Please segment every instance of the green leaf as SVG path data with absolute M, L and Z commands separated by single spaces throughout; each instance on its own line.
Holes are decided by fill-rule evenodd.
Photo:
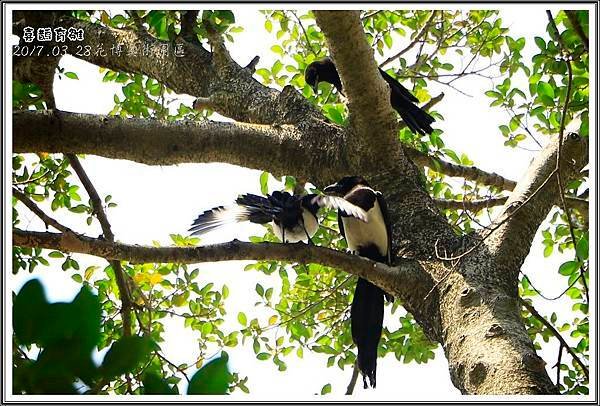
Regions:
M 203 335 L 207 335 L 211 333 L 213 329 L 213 324 L 210 322 L 207 322 L 203 323 L 201 328 L 201 332 Z
M 265 171 L 261 173 L 259 181 L 260 181 L 260 184 L 261 192 L 264 196 L 265 195 L 268 193 L 268 181 L 269 173 Z
M 241 325 L 246 326 L 247 324 L 247 318 L 244 312 L 239 312 L 237 318 L 238 321 Z
M 177 392 L 160 376 L 154 372 L 146 372 L 142 378 L 143 390 L 143 394 L 149 395 L 158 394 L 164 394 L 168 395 L 177 394 Z
M 280 72 L 283 67 L 282 61 L 276 60 L 273 65 L 271 69 L 272 75 L 275 76 Z
M 545 51 L 546 49 L 546 44 L 543 38 L 535 36 L 534 40 L 536 44 L 540 50 Z
M 65 72 L 65 76 L 68 78 L 72 79 L 77 80 L 79 79 L 77 74 L 73 72 Z
M 270 358 L 270 354 L 268 353 L 263 352 L 258 354 L 257 354 L 256 358 L 260 360 L 268 360 Z
M 555 96 L 554 89 L 551 85 L 545 82 L 541 81 L 539 81 L 537 85 L 537 94 L 541 97 L 546 96 L 552 99 L 554 99 Z
M 106 377 L 115 377 L 135 370 L 137 366 L 141 364 L 148 356 L 153 346 L 153 342 L 149 338 L 136 336 L 126 336 L 121 338 L 113 344 L 105 356 L 101 368 L 102 371 Z
M 53 251 L 48 254 L 48 256 L 51 258 L 63 258 L 64 256 L 64 254 L 58 251 Z
M 324 385 L 321 390 L 321 395 L 323 395 L 327 394 L 331 392 L 332 387 L 330 383 L 329 383 L 325 385 Z
M 200 395 L 223 395 L 227 393 L 230 379 L 230 375 L 227 364 L 228 360 L 227 353 L 223 352 L 220 357 L 211 361 L 196 372 L 191 379 L 187 390 L 187 394 Z
M 272 25 L 272 21 L 270 20 L 266 20 L 264 26 L 267 32 L 271 33 L 272 31 L 273 26 Z
M 41 284 L 36 278 L 27 282 L 21 289 L 14 299 L 13 308 L 13 326 L 14 332 L 20 344 L 28 345 L 34 343 L 39 342 L 42 332 L 43 321 L 46 317 L 48 303 L 46 300 L 44 290 Z
M 559 267 L 559 272 L 561 275 L 568 276 L 577 271 L 580 267 L 580 263 L 577 261 L 568 261 L 564 263 Z

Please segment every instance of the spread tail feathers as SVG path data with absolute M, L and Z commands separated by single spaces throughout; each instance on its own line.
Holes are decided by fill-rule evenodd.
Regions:
M 193 235 L 200 235 L 211 231 L 224 225 L 239 222 L 248 221 L 261 224 L 267 223 L 273 220 L 281 208 L 274 207 L 268 199 L 261 196 L 246 194 L 236 198 L 237 205 L 215 207 L 215 208 L 207 210 L 197 217 L 188 231 Z
M 376 385 L 377 350 L 382 331 L 384 307 L 384 294 L 383 290 L 364 279 L 359 278 L 357 283 L 351 308 L 351 326 L 352 338 L 358 349 L 358 367 L 362 374 L 365 389 L 369 385 L 375 389 Z

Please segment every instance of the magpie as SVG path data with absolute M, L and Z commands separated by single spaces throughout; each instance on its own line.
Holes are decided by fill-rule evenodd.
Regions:
M 318 230 L 317 213 L 320 207 L 326 207 L 338 210 L 346 215 L 361 221 L 366 221 L 366 213 L 360 208 L 340 197 L 309 194 L 303 196 L 293 195 L 285 191 L 275 191 L 266 197 L 252 194 L 244 194 L 238 197 L 235 205 L 216 207 L 205 211 L 196 218 L 188 231 L 193 235 L 200 235 L 214 230 L 226 224 L 247 221 L 260 224 L 272 223 L 274 233 L 281 242 L 292 243 L 308 240 L 308 244 L 312 244 L 311 238 Z
M 416 105 L 419 101 L 413 94 L 395 79 L 379 67 L 379 71 L 381 75 L 391 88 L 390 101 L 392 106 L 399 114 L 411 131 L 423 135 L 432 133 L 434 129 L 430 126 L 434 121 L 433 117 Z M 342 89 L 342 84 L 336 68 L 332 60 L 328 57 L 315 61 L 308 65 L 305 71 L 305 80 L 312 88 L 316 95 L 319 82 L 326 82 L 332 84 L 343 96 Z
M 350 251 L 364 257 L 391 265 L 391 227 L 386 203 L 381 192 L 373 190 L 364 178 L 357 176 L 348 176 L 343 178 L 336 183 L 323 189 L 324 193 L 343 197 L 347 201 L 366 211 L 367 221 L 358 221 L 338 210 L 338 221 L 340 232 L 346 240 Z M 382 332 L 384 307 L 384 296 L 390 298 L 383 290 L 363 278 L 359 278 L 355 289 L 354 296 L 351 306 L 351 326 L 352 338 L 358 349 L 358 368 L 362 372 L 364 388 L 367 388 L 367 378 L 371 387 L 375 388 L 376 384 L 377 349 Z

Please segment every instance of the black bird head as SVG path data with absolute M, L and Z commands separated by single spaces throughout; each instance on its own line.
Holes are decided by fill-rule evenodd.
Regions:
M 316 95 L 318 90 L 318 85 L 321 81 L 329 83 L 335 86 L 338 92 L 342 94 L 342 83 L 333 61 L 328 57 L 315 61 L 308 65 L 305 71 L 305 80 L 312 88 Z
M 305 71 L 305 79 L 306 83 L 310 85 L 313 90 L 316 96 L 318 90 L 319 78 L 318 71 L 317 67 L 314 62 L 309 65 L 308 66 Z
M 344 196 L 345 195 L 358 185 L 369 186 L 367 182 L 363 177 L 359 176 L 348 176 L 344 177 L 334 184 L 327 186 L 323 191 L 324 193 L 329 194 L 340 196 Z

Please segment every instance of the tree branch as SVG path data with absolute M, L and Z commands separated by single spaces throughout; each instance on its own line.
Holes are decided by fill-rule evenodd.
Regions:
M 197 36 L 194 31 L 197 24 L 197 17 L 200 10 L 188 10 L 186 11 L 180 11 L 181 19 L 181 27 L 180 36 L 187 41 L 200 46 L 200 43 Z
M 74 233 L 69 227 L 64 226 L 54 219 L 47 215 L 31 200 L 22 192 L 18 188 L 13 187 L 12 191 L 14 196 L 26 206 L 46 224 L 46 226 L 51 226 L 60 231 L 64 233 Z
M 114 241 L 114 235 L 111 229 L 111 227 L 103 207 L 102 201 L 91 181 L 82 166 L 79 160 L 75 154 L 70 153 L 65 155 L 68 159 L 70 164 L 76 173 L 82 183 L 90 198 L 92 207 L 92 212 L 99 220 L 104 237 L 109 241 Z
M 117 29 L 83 21 L 63 15 L 57 24 L 66 29 L 75 28 L 84 30 L 84 41 L 59 43 L 45 42 L 39 43 L 47 48 L 55 45 L 66 46 L 68 54 L 96 65 L 116 71 L 144 74 L 162 83 L 179 94 L 187 94 L 198 97 L 211 97 L 214 101 L 214 110 L 227 117 L 243 122 L 269 124 L 276 123 L 287 124 L 313 120 L 322 121 L 324 117 L 319 110 L 294 89 L 288 86 L 281 92 L 262 85 L 252 77 L 252 73 L 231 60 L 226 69 L 217 69 L 214 63 L 212 54 L 202 47 L 178 38 L 173 42 L 160 41 L 143 31 Z M 27 11 L 22 13 L 26 24 L 47 12 Z M 25 74 L 33 69 L 20 68 L 24 75 L 14 75 L 18 80 L 31 79 Z M 78 53 L 82 48 L 96 50 L 101 49 L 106 52 Z M 112 49 L 123 49 L 126 55 L 108 52 Z M 176 46 L 180 48 L 180 52 L 175 52 Z M 151 52 L 140 52 L 146 48 Z
M 486 240 L 486 244 L 499 269 L 503 269 L 507 272 L 517 273 L 529 252 L 532 241 L 541 222 L 546 218 L 551 207 L 556 203 L 559 192 L 557 182 L 550 181 L 556 174 L 556 162 L 560 139 L 556 137 L 544 148 L 532 162 L 525 176 L 516 186 L 504 206 L 503 211 L 495 222 L 498 226 Z M 564 180 L 572 179 L 588 163 L 588 139 L 565 136 L 562 138 L 561 157 Z
M 451 177 L 459 177 L 489 186 L 494 186 L 506 190 L 513 190 L 517 183 L 505 178 L 497 174 L 484 171 L 474 166 L 464 166 L 455 164 L 436 158 L 417 150 L 410 148 L 405 148 L 406 152 L 413 161 L 421 166 L 425 166 Z
M 415 46 L 421 39 L 429 29 L 436 15 L 436 10 L 433 10 L 429 18 L 425 23 L 423 27 L 410 43 L 404 48 L 396 54 L 388 58 L 383 62 L 378 66 L 382 68 L 384 67 L 398 58 L 407 52 Z
M 365 37 L 359 11 L 336 11 L 314 10 L 314 14 L 318 25 L 324 32 L 331 55 L 336 65 L 348 99 L 349 121 L 351 126 L 354 130 L 348 140 L 352 148 L 360 151 L 361 166 L 365 167 L 377 165 L 383 157 L 390 157 L 391 153 L 397 150 L 396 129 L 396 119 L 389 100 L 390 90 L 379 73 L 377 65 L 373 57 L 373 51 Z
M 568 344 L 559 332 L 555 328 L 555 327 L 542 316 L 541 316 L 533 306 L 522 298 L 519 299 L 520 303 L 536 318 L 541 322 L 548 328 L 561 344 L 568 352 L 579 365 L 584 373 L 587 379 L 589 380 L 589 369 L 582 361 L 572 348 Z M 558 367 L 560 370 L 560 365 Z
M 345 395 L 352 395 L 359 375 L 359 370 L 357 364 L 355 363 L 353 367 L 353 369 L 351 379 L 348 385 L 346 390 Z
M 391 294 L 404 300 L 416 303 L 419 295 L 421 300 L 433 285 L 430 277 L 422 268 L 419 262 L 411 260 L 400 260 L 397 266 L 392 267 L 361 257 L 326 248 L 304 244 L 254 243 L 235 241 L 215 245 L 196 247 L 151 247 L 113 242 L 82 236 L 73 237 L 60 233 L 26 231 L 14 228 L 13 233 L 13 245 L 25 247 L 37 247 L 91 255 L 113 260 L 129 261 L 135 263 L 180 263 L 184 264 L 239 260 L 278 260 L 302 263 L 318 263 L 340 269 L 363 278 L 367 279 Z
M 114 242 L 114 235 L 111 229 L 111 226 L 104 210 L 102 202 L 96 190 L 76 155 L 74 154 L 65 154 L 71 165 L 82 183 L 90 198 L 93 213 L 100 223 L 104 238 L 109 242 Z M 121 266 L 120 261 L 116 260 L 109 261 L 114 271 L 119 293 L 119 297 L 122 303 L 121 311 L 123 326 L 123 335 L 127 336 L 131 335 L 131 319 L 132 299 L 128 287 L 126 277 Z
M 589 52 L 589 40 L 587 35 L 584 31 L 582 26 L 579 21 L 577 17 L 577 11 L 573 10 L 565 10 L 565 14 L 566 14 L 574 30 L 582 41 L 585 50 Z
M 494 197 L 486 199 L 474 200 L 460 200 L 438 199 L 433 199 L 437 206 L 442 209 L 458 209 L 467 210 L 475 212 L 488 208 L 500 206 L 506 203 L 508 196 L 503 196 L 499 197 Z M 586 200 L 575 197 L 565 196 L 565 200 L 571 208 L 576 208 L 581 214 L 586 222 L 588 218 L 589 202 Z M 555 204 L 559 204 L 558 200 Z
M 65 153 L 92 154 L 109 158 L 124 159 L 152 165 L 166 165 L 189 162 L 225 162 L 250 168 L 266 170 L 277 176 L 292 175 L 324 183 L 336 181 L 340 173 L 348 170 L 336 139 L 343 143 L 338 127 L 322 123 L 318 128 L 305 124 L 299 128 L 291 125 L 272 126 L 238 123 L 226 123 L 207 121 L 186 121 L 170 122 L 132 118 L 124 119 L 119 117 L 61 112 L 59 121 L 53 114 L 43 111 L 18 111 L 13 114 L 13 150 L 18 153 L 44 151 L 51 153 Z M 85 134 L 85 136 L 73 136 L 73 134 Z

